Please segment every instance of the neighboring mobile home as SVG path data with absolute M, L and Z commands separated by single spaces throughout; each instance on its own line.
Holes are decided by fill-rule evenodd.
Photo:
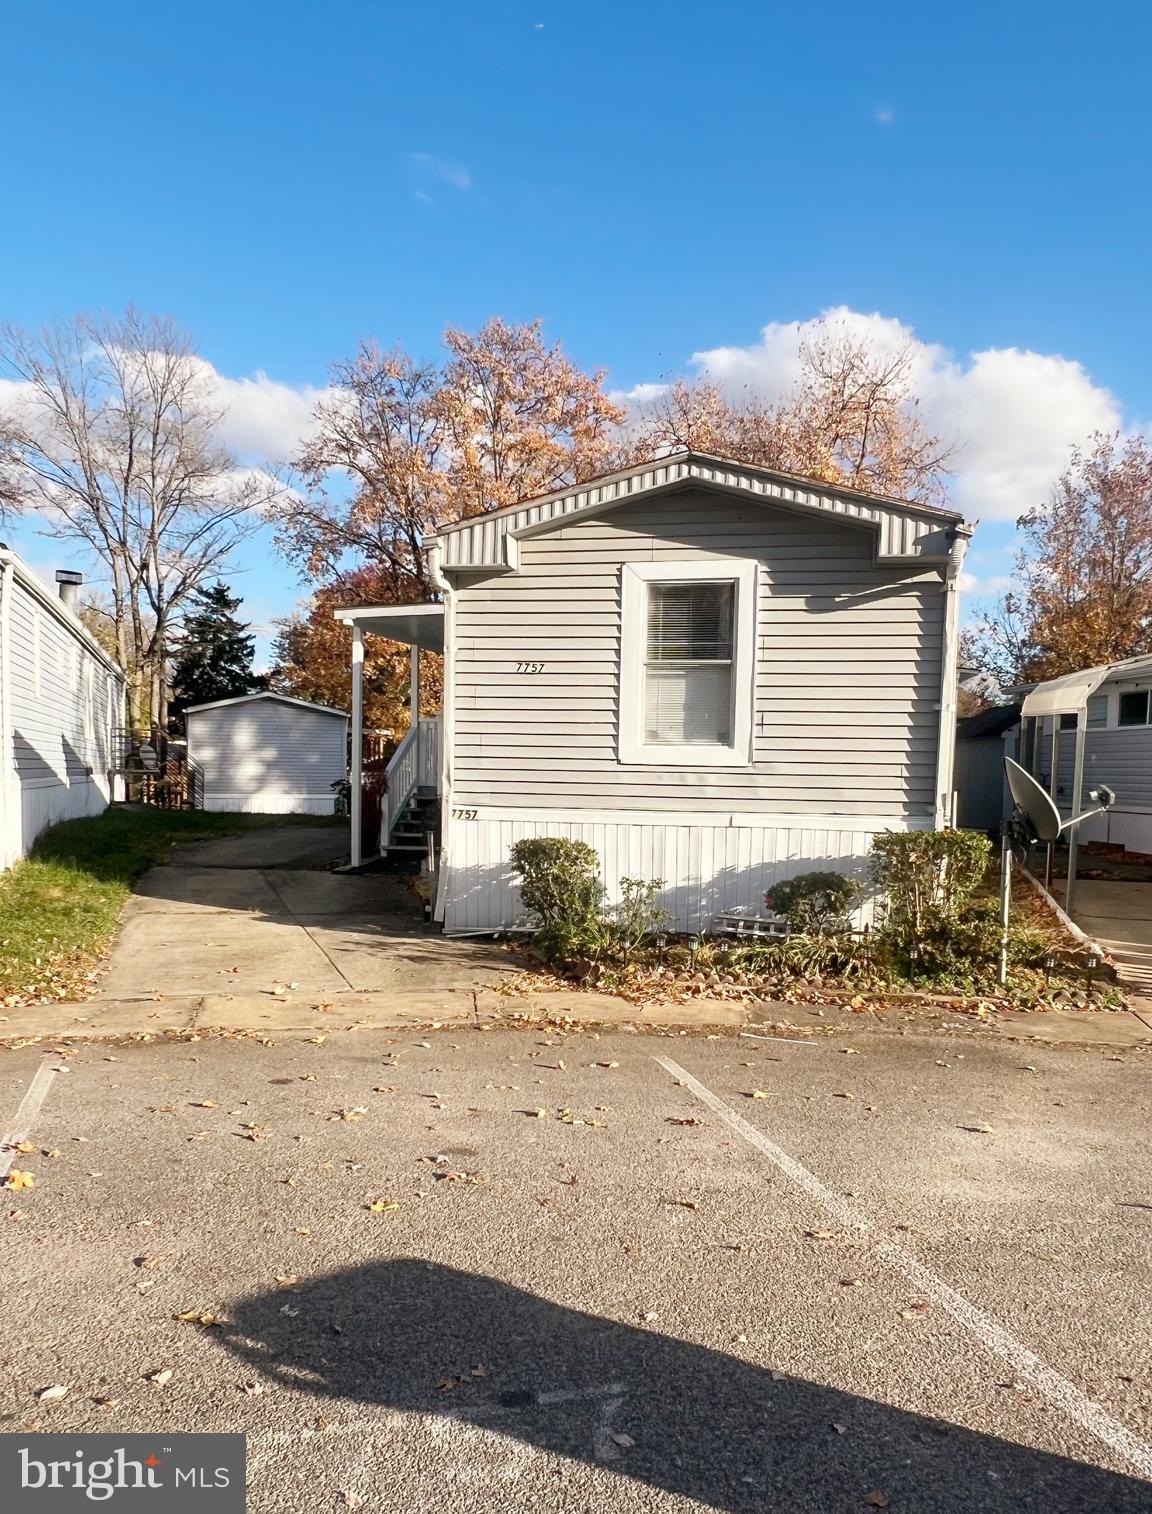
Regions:
M 958 575 L 970 530 L 956 514 L 692 453 L 680 453 L 441 529 L 425 544 L 442 605 L 338 611 L 353 630 L 354 734 L 365 632 L 445 651 L 440 779 L 443 819 L 436 911 L 448 932 L 497 929 L 522 919 L 508 848 L 521 837 L 545 834 L 577 837 L 597 848 L 610 897 L 623 877 L 659 878 L 680 930 L 700 930 L 722 909 L 762 909 L 763 894 L 776 880 L 819 867 L 863 873 L 872 836 L 885 829 L 933 828 L 952 818 Z M 430 721 L 418 719 L 396 758 L 407 775 L 393 786 L 392 815 L 415 778 Z
M 185 711 L 188 759 L 201 767 L 205 810 L 330 815 L 337 809 L 336 786 L 347 777 L 347 712 L 279 694 L 264 692 L 191 706 Z
M 1140 656 L 1040 683 L 1026 693 L 1021 707 L 1020 762 L 1039 777 L 1065 816 L 1072 814 L 1078 760 L 1082 770 L 1077 811 L 1092 807 L 1088 792 L 1102 782 L 1116 793 L 1116 803 L 1106 814 L 1086 820 L 1079 829 L 1080 842 L 1105 842 L 1123 846 L 1128 851 L 1152 855 L 1152 656 Z
M 0 867 L 8 867 L 25 855 L 42 829 L 62 820 L 102 813 L 111 798 L 117 736 L 124 719 L 124 677 L 118 665 L 106 654 L 72 609 L 81 575 L 63 570 L 57 577 L 61 593 L 56 594 L 12 552 L 0 547 L 0 782 Z

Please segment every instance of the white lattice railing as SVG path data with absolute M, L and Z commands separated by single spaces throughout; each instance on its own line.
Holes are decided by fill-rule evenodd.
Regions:
M 419 767 L 418 782 L 420 786 L 431 789 L 438 793 L 440 788 L 441 744 L 441 722 L 439 716 L 420 718 L 419 723 Z
M 380 850 L 386 850 L 393 831 L 418 786 L 425 786 L 438 791 L 440 770 L 440 717 L 428 717 L 421 719 L 407 732 L 386 768 L 386 788 L 381 816 Z

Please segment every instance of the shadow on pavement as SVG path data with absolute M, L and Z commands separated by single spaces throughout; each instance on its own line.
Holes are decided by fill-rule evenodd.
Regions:
M 730 1513 L 867 1511 L 869 1492 L 882 1495 L 894 1513 L 1012 1514 L 1083 1510 L 1121 1514 L 1149 1510 L 1152 1486 L 1142 1481 L 770 1371 L 714 1350 L 559 1306 L 493 1279 L 414 1259 L 396 1259 L 322 1276 L 287 1294 L 283 1289 L 247 1298 L 234 1308 L 227 1338 L 231 1349 L 266 1376 L 314 1394 L 464 1420 L 564 1457 L 604 1466 L 620 1476 Z

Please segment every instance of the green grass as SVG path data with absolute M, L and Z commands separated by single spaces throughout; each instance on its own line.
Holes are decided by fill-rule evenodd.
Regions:
M 259 815 L 111 808 L 101 816 L 64 822 L 41 833 L 30 856 L 0 878 L 0 999 L 9 1006 L 30 1000 L 81 997 L 88 993 L 133 884 L 148 868 L 165 859 L 174 846 L 250 830 L 288 825 L 348 823 L 313 816 Z

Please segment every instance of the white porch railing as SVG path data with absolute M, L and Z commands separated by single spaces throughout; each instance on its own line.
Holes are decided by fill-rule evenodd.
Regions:
M 409 729 L 386 768 L 386 788 L 381 813 L 380 852 L 385 852 L 396 824 L 418 787 L 428 787 L 438 792 L 440 785 L 440 717 L 424 717 Z

